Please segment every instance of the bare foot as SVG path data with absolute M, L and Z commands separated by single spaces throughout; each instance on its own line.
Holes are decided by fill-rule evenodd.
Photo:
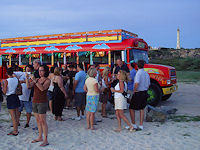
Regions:
M 113 131 L 117 132 L 120 132 L 121 130 L 122 129 L 118 128 Z

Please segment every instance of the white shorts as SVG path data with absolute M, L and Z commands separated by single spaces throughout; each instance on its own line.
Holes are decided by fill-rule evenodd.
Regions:
M 114 98 L 115 108 L 115 110 L 119 109 L 122 110 L 127 109 L 127 102 L 126 98 L 122 97 L 118 98 Z

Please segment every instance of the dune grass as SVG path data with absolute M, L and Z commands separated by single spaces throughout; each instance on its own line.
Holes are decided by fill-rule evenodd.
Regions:
M 196 83 L 200 83 L 200 71 L 177 71 L 176 73 L 178 82 L 189 82 Z

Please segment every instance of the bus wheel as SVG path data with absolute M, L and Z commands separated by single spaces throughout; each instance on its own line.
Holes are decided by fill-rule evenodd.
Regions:
M 171 96 L 173 94 L 170 94 L 162 96 L 162 101 L 164 101 L 168 100 Z
M 152 83 L 149 88 L 147 92 L 149 96 L 148 95 L 147 103 L 152 106 L 154 106 L 158 105 L 158 104 L 161 100 L 162 96 L 162 92 L 158 85 L 154 83 Z

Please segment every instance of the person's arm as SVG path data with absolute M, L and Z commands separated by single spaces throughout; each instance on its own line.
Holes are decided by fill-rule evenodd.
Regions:
M 73 90 L 74 92 L 78 83 L 79 77 L 79 76 L 77 73 L 75 76 L 75 79 L 73 85 Z
M 40 91 L 44 91 L 48 89 L 50 85 L 50 80 L 48 79 L 44 82 L 43 86 L 40 82 L 37 82 L 36 80 L 32 82 L 35 82 L 35 84 L 39 89 Z
M 134 93 L 137 92 L 137 89 L 139 85 L 139 83 L 135 83 L 134 86 Z
M 86 85 L 84 85 L 84 91 L 87 92 L 88 92 L 88 90 Z
M 30 81 L 29 76 L 26 72 L 26 84 L 28 89 L 32 88 L 34 86 L 34 82 L 32 81 Z
M 99 93 L 98 83 L 95 83 L 94 86 L 95 92 Z
M 66 99 L 67 95 L 67 94 L 63 86 L 63 79 L 60 77 L 56 77 L 58 78 L 57 82 L 58 80 L 58 85 L 61 90 L 65 96 Z
M 123 93 L 124 91 L 124 85 L 123 81 L 119 81 L 119 84 L 120 90 L 116 90 L 113 88 L 111 88 L 111 91 L 114 92 Z
M 7 91 L 8 81 L 7 80 L 3 80 L 2 83 L 2 91 L 4 95 L 5 93 L 5 96 Z

